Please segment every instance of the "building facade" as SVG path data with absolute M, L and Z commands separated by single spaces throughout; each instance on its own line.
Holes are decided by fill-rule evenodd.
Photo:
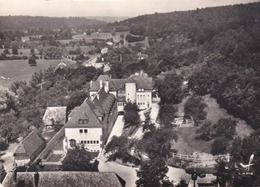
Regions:
M 153 82 L 152 78 L 142 71 L 139 72 L 134 74 L 129 77 L 130 78 L 124 79 L 113 79 L 107 75 L 100 75 L 96 81 L 91 81 L 90 83 L 90 87 L 89 91 L 90 95 L 95 95 L 100 88 L 104 85 L 105 89 L 107 92 L 112 94 L 116 97 L 117 103 L 118 111 L 123 111 L 124 107 L 124 105 L 128 102 L 132 102 L 136 103 L 139 107 L 141 109 L 146 109 L 151 107 L 152 103 L 152 98 Z
M 76 146 L 82 146 L 91 152 L 101 152 L 102 149 L 107 140 L 109 135 L 116 120 L 117 116 L 117 110 L 116 99 L 114 95 L 110 93 L 106 92 L 105 86 L 103 86 L 98 92 L 85 100 L 80 107 L 76 107 L 71 113 L 68 118 L 68 121 L 65 126 L 65 130 L 64 149 L 65 151 Z

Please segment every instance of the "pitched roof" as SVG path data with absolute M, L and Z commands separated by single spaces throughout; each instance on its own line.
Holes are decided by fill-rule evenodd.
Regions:
M 76 112 L 72 112 L 74 113 L 66 124 L 65 126 L 68 127 L 73 127 L 77 128 L 82 127 L 102 127 L 102 123 L 101 122 L 95 114 L 92 108 L 90 107 L 89 102 L 90 99 L 86 99 L 81 105 L 80 107 L 76 108 Z M 79 119 L 87 119 L 88 122 L 84 124 L 79 124 Z
M 54 123 L 55 124 L 65 124 L 66 122 L 66 111 L 67 107 L 47 107 L 47 108 L 43 117 L 43 121 L 45 124 L 46 125 L 52 125 L 53 121 Z
M 38 186 L 45 187 L 69 187 L 73 186 L 82 187 L 88 186 L 86 187 L 121 187 L 125 185 L 125 181 L 122 181 L 122 178 L 117 175 L 116 173 L 110 172 L 79 172 L 63 171 L 60 171 L 56 172 L 39 172 L 39 182 Z M 16 181 L 18 185 L 20 181 L 23 181 L 25 187 L 34 187 L 34 172 L 18 172 L 17 174 Z M 12 173 L 8 173 L 3 182 L 3 186 L 6 187 L 13 187 L 13 178 Z
M 127 80 L 128 79 L 112 79 L 112 81 L 114 85 L 117 90 L 121 89 L 124 90 L 125 88 L 125 84 Z
M 98 79 L 96 80 L 98 81 L 102 80 L 103 81 L 107 81 L 111 80 L 109 76 L 107 75 L 99 75 Z
M 14 155 L 17 154 L 25 154 L 29 157 L 40 147 L 44 144 L 45 144 L 45 140 L 38 135 L 35 131 L 32 131 L 19 145 L 15 152 L 14 151 Z
M 82 127 L 102 127 L 102 123 L 98 117 L 103 117 L 110 112 L 116 100 L 115 96 L 112 94 L 105 92 L 104 87 L 102 87 L 95 96 L 92 102 L 90 98 L 88 98 L 83 102 L 81 106 L 76 108 L 72 111 L 72 115 L 69 115 L 70 119 L 66 125 L 66 127 L 77 127 L 75 128 Z M 79 124 L 78 121 L 80 119 L 88 119 L 88 123 L 84 124 Z
M 116 100 L 114 95 L 106 92 L 104 91 L 104 87 L 102 87 L 97 94 L 99 96 L 96 96 L 92 102 L 93 106 L 97 109 L 102 113 L 102 112 L 106 114 L 108 114 L 113 106 L 113 105 Z M 100 110 L 101 109 L 103 110 Z

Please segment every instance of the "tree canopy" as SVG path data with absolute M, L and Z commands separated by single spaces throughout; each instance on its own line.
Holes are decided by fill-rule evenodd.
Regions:
M 74 149 L 69 149 L 66 156 L 62 162 L 62 170 L 65 171 L 98 171 L 98 162 L 90 163 L 90 162 L 92 158 L 90 154 L 90 152 L 88 152 L 83 148 L 76 148 Z

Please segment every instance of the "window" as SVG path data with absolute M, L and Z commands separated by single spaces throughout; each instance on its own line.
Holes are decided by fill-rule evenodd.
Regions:
M 83 122 L 85 124 L 89 123 L 88 122 L 88 119 L 84 119 Z
M 97 144 L 99 144 L 99 141 L 97 141 Z
M 83 141 L 81 141 L 81 144 L 83 144 Z
M 84 129 L 84 133 L 87 133 L 89 131 L 86 129 Z
M 81 133 L 83 133 L 83 130 L 81 129 L 78 131 Z
M 89 144 L 89 141 L 87 141 L 87 144 Z
M 90 141 L 90 145 L 91 144 L 94 142 Z
M 86 141 L 84 141 L 84 144 L 86 144 Z
M 78 122 L 78 124 L 82 124 L 83 123 L 82 119 L 79 119 Z
M 76 147 L 76 140 L 72 139 L 69 140 L 70 147 Z

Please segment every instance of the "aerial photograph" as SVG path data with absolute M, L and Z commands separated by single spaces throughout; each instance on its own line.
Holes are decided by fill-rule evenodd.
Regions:
M 260 0 L 0 0 L 0 187 L 260 187 Z

